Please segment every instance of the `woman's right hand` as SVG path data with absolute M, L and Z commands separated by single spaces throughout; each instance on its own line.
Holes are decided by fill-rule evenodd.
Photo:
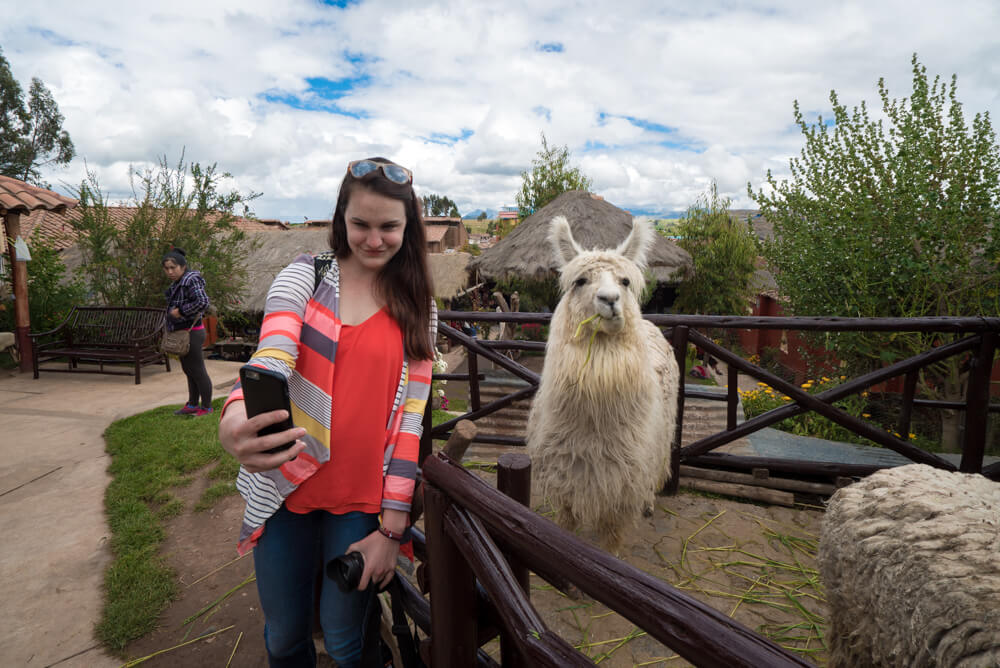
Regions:
M 267 426 L 281 422 L 289 416 L 286 410 L 279 410 L 263 413 L 248 419 L 246 414 L 244 401 L 235 401 L 226 407 L 219 426 L 219 438 L 223 448 L 233 456 L 251 474 L 276 469 L 294 458 L 306 448 L 305 443 L 300 440 L 307 432 L 304 428 L 296 427 L 273 434 L 258 436 L 257 432 Z M 292 447 L 276 453 L 263 452 L 293 440 L 295 441 Z

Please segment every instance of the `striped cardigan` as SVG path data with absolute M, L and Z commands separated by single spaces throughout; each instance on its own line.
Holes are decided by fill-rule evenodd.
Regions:
M 241 467 L 236 485 L 246 504 L 238 545 L 239 554 L 244 554 L 254 546 L 263 532 L 265 523 L 281 506 L 285 498 L 330 459 L 330 432 L 334 367 L 341 326 L 339 315 L 339 266 L 335 259 L 319 284 L 315 286 L 314 257 L 302 254 L 276 276 L 268 292 L 258 348 L 249 364 L 279 372 L 288 379 L 293 423 L 308 432 L 303 438 L 307 448 L 295 458 L 278 469 L 252 474 Z M 382 508 L 408 511 L 412 502 L 423 416 L 431 385 L 432 360 L 407 361 L 405 354 L 393 407 L 386 429 Z M 431 302 L 430 336 L 434 342 L 437 326 L 436 307 Z M 238 381 L 227 399 L 226 404 L 244 397 Z

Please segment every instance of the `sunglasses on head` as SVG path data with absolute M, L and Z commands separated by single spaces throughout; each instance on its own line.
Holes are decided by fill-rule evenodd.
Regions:
M 407 169 L 395 164 L 378 162 L 368 159 L 351 162 L 347 171 L 355 178 L 360 179 L 374 171 L 380 170 L 385 178 L 394 183 L 402 185 L 408 185 L 412 183 L 412 173 Z

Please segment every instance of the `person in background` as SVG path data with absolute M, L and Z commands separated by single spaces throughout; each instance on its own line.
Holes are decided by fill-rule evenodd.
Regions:
M 426 242 L 420 202 L 414 191 L 410 171 L 382 157 L 351 162 L 340 186 L 329 241 L 335 257 L 321 278 L 314 257 L 302 254 L 278 274 L 268 293 L 259 346 L 249 364 L 276 371 L 288 378 L 294 428 L 259 438 L 256 432 L 287 417 L 283 409 L 247 418 L 239 383 L 232 391 L 223 410 L 219 430 L 220 444 L 242 464 L 236 485 L 247 503 L 237 550 L 253 549 L 258 589 L 265 618 L 265 642 L 271 666 L 315 666 L 316 658 L 311 635 L 315 584 L 324 564 L 345 553 L 360 552 L 365 563 L 357 591 L 343 593 L 326 577 L 322 582 L 319 611 L 326 649 L 340 667 L 352 668 L 361 662 L 363 612 L 377 585 L 387 584 L 393 575 L 413 496 L 422 420 L 431 385 L 437 319 L 426 255 Z M 294 440 L 293 447 L 275 454 L 264 451 Z
M 209 306 L 209 299 L 205 290 L 205 282 L 200 272 L 188 268 L 184 250 L 175 247 L 163 256 L 162 267 L 171 284 L 166 291 L 166 322 L 168 331 L 190 329 L 190 347 L 188 353 L 179 359 L 187 380 L 188 390 L 188 402 L 180 409 L 175 411 L 175 415 L 203 416 L 212 412 L 212 384 L 206 369 L 202 350 L 205 339 L 205 328 L 201 318 Z

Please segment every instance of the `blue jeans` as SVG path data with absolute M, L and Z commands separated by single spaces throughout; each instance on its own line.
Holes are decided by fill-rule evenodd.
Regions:
M 358 512 L 336 515 L 323 511 L 300 514 L 293 513 L 282 506 L 266 523 L 264 532 L 254 550 L 258 592 L 265 617 L 265 642 L 271 668 L 294 668 L 317 665 L 312 637 L 315 585 L 318 574 L 324 573 L 326 563 L 345 552 L 347 547 L 377 529 L 377 515 Z M 369 593 L 356 591 L 345 594 L 323 574 L 320 600 L 320 618 L 326 650 L 342 668 L 352 668 L 360 663 L 362 639 L 362 620 Z

